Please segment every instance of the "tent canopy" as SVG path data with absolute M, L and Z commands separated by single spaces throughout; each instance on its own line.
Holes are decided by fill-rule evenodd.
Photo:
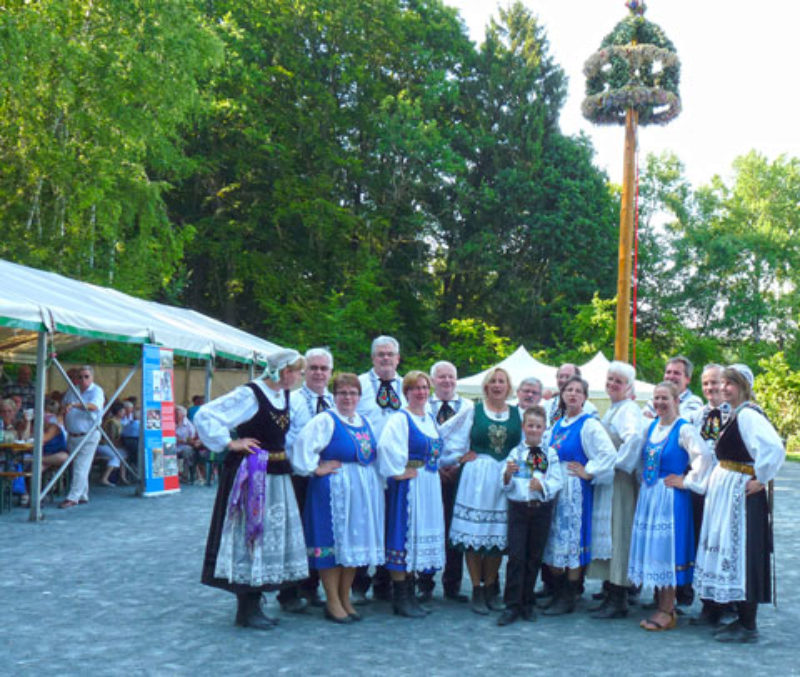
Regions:
M 170 348 L 181 355 L 203 359 L 222 357 L 246 364 L 264 362 L 269 353 L 279 350 L 279 346 L 191 310 L 143 300 L 119 292 L 51 273 L 0 260 L 0 281 L 3 291 L 0 301 L 0 360 L 36 363 L 37 332 L 49 332 L 56 348 L 61 351 L 99 340 L 135 343 L 150 343 Z
M 492 369 L 502 366 L 510 375 L 515 389 L 523 378 L 536 377 L 542 382 L 544 387 L 555 390 L 557 386 L 556 378 L 557 368 L 543 363 L 531 356 L 524 346 L 520 346 L 512 354 L 492 367 L 477 374 L 459 379 L 457 389 L 463 396 L 476 398 L 482 396 L 481 385 L 486 374 Z M 593 358 L 580 366 L 582 377 L 589 382 L 589 397 L 593 399 L 606 399 L 605 382 L 610 361 L 599 351 Z M 637 401 L 646 401 L 652 397 L 653 385 L 637 379 L 635 383 L 636 397 Z

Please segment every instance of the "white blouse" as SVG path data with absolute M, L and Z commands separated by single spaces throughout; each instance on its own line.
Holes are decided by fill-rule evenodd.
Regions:
M 616 449 L 604 427 L 596 418 L 590 417 L 585 422 L 581 430 L 581 444 L 588 461 L 585 467 L 586 472 L 593 476 L 591 483 L 595 485 L 608 484 L 613 483 L 614 471 L 617 455 Z M 566 417 L 561 419 L 561 426 L 566 427 L 572 425 L 583 415 L 583 412 L 575 417 Z
M 296 473 L 300 475 L 308 476 L 314 473 L 319 463 L 319 456 L 330 443 L 335 430 L 335 422 L 329 413 L 321 413 L 314 416 L 304 427 L 295 439 L 289 454 L 289 459 Z M 364 420 L 357 412 L 351 417 L 344 417 L 335 408 L 329 411 L 343 422 L 353 426 L 360 427 L 364 426 Z
M 643 435 L 644 418 L 638 405 L 630 399 L 625 399 L 612 404 L 610 408 L 603 417 L 603 424 L 612 430 L 622 439 L 622 443 L 616 453 L 616 469 L 631 474 L 637 466 L 641 451 Z
M 678 445 L 688 453 L 690 464 L 690 471 L 684 476 L 684 488 L 699 494 L 704 494 L 706 490 L 709 476 L 714 466 L 714 456 L 709 447 L 702 438 L 697 430 L 692 424 L 688 422 L 680 428 L 678 439 Z M 680 418 L 667 425 L 656 424 L 649 438 L 652 443 L 659 443 L 668 436 Z M 643 461 L 641 452 L 648 441 L 646 436 L 640 449 L 638 469 L 643 469 Z
M 761 483 L 766 484 L 775 477 L 785 459 L 785 449 L 781 439 L 775 429 L 765 416 L 747 407 L 743 407 L 736 413 L 740 434 L 747 450 L 754 460 L 754 466 L 756 477 Z
M 231 442 L 230 430 L 253 418 L 258 411 L 259 405 L 255 395 L 249 387 L 239 386 L 232 391 L 200 407 L 196 413 L 193 422 L 200 438 L 206 448 L 213 452 L 221 451 Z M 285 408 L 286 402 L 283 390 L 274 391 L 266 385 L 262 380 L 253 381 L 267 397 L 273 406 L 279 410 Z
M 408 417 L 397 411 L 398 415 L 390 417 L 385 425 L 378 444 L 378 469 L 380 474 L 385 477 L 389 477 L 404 474 L 408 460 L 409 430 Z M 417 428 L 426 435 L 433 438 L 438 438 L 439 436 L 434 419 L 427 412 L 423 418 L 409 412 Z

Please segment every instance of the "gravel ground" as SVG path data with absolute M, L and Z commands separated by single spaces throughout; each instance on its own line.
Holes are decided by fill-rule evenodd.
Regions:
M 26 510 L 18 508 L 0 516 L 0 597 L 5 611 L 0 640 L 0 674 L 114 675 L 317 674 L 326 675 L 381 674 L 484 675 L 503 670 L 561 674 L 611 674 L 619 670 L 635 674 L 727 675 L 736 667 L 754 674 L 798 674 L 796 646 L 800 617 L 799 530 L 794 516 L 800 514 L 800 464 L 786 463 L 776 483 L 776 537 L 779 607 L 762 606 L 759 611 L 760 644 L 734 647 L 714 642 L 709 632 L 689 627 L 685 615 L 674 632 L 646 633 L 637 626 L 643 613 L 636 608 L 626 620 L 595 621 L 585 614 L 588 594 L 599 587 L 592 581 L 575 614 L 499 628 L 495 618 L 472 615 L 466 605 L 435 599 L 433 613 L 423 620 L 394 618 L 387 603 L 373 603 L 363 608 L 365 621 L 351 626 L 337 626 L 323 620 L 320 608 L 298 615 L 280 613 L 273 595 L 269 604 L 282 620 L 278 628 L 266 633 L 233 626 L 234 597 L 199 584 L 199 574 L 214 489 L 187 486 L 179 494 L 149 499 L 136 498 L 130 489 L 93 488 L 91 503 L 64 512 L 47 502 L 43 523 L 28 523 Z

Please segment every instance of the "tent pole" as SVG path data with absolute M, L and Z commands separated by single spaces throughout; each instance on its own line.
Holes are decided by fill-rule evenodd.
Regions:
M 206 369 L 205 392 L 205 402 L 207 403 L 211 401 L 211 394 L 213 374 L 213 357 L 210 357 L 206 362 Z
M 46 361 L 47 333 L 39 331 L 37 342 L 37 362 L 34 419 L 34 442 L 30 508 L 29 521 L 39 522 L 42 518 L 41 503 L 42 455 L 44 420 L 44 405 L 46 382 Z

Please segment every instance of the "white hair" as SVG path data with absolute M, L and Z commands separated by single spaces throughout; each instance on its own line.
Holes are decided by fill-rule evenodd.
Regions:
M 391 345 L 395 351 L 399 354 L 400 348 L 398 341 L 394 338 L 390 336 L 385 335 L 381 335 L 374 339 L 372 343 L 371 350 L 371 355 L 374 356 L 378 348 L 382 345 Z
M 531 376 L 525 378 L 521 380 L 517 389 L 519 390 L 522 386 L 529 385 L 536 386 L 541 389 L 543 389 L 543 385 L 541 380 L 535 376 Z
M 332 353 L 328 349 L 321 347 L 315 347 L 307 350 L 304 356 L 305 360 L 307 361 L 312 358 L 317 357 L 326 357 L 329 363 L 331 370 L 333 370 L 334 365 L 334 361 Z
M 430 375 L 432 379 L 435 375 L 436 371 L 441 367 L 446 366 L 450 367 L 454 370 L 457 379 L 457 369 L 454 364 L 448 361 L 441 360 L 433 364 L 430 369 Z
M 627 383 L 630 387 L 634 387 L 636 372 L 634 367 L 627 363 L 615 360 L 610 363 L 608 369 L 608 373 L 612 373 L 620 376 L 626 379 Z

